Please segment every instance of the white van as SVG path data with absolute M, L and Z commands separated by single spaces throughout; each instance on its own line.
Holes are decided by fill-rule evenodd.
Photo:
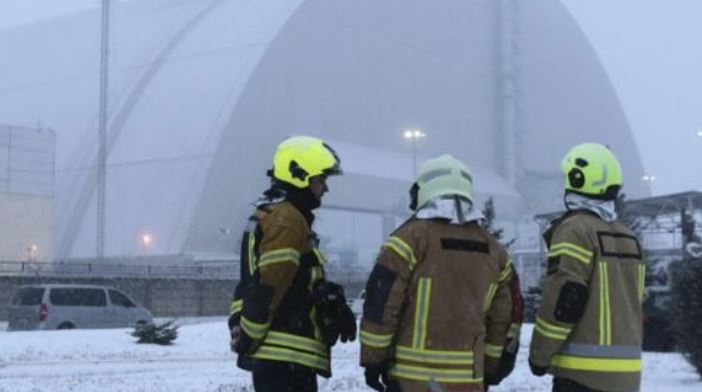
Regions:
M 41 285 L 20 286 L 16 291 L 8 308 L 9 321 L 8 326 L 8 331 L 26 330 L 41 330 L 87 328 L 116 328 L 133 326 L 140 323 L 152 322 L 152 316 L 150 312 L 130 299 L 126 294 L 114 288 L 102 286 L 58 284 L 45 284 Z

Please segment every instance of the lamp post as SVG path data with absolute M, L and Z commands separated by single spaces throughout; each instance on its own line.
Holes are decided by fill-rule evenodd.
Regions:
M 146 254 L 149 246 L 153 243 L 153 239 L 152 235 L 148 233 L 145 233 L 141 235 L 140 240 L 139 242 L 143 250 L 144 254 Z
M 31 245 L 27 247 L 28 257 L 28 262 L 33 262 L 36 260 L 36 256 L 39 249 L 39 247 L 35 244 L 31 244 Z
M 416 177 L 417 166 L 416 159 L 416 147 L 418 140 L 423 139 L 427 136 L 425 133 L 419 129 L 406 129 L 403 135 L 404 139 L 411 142 L 412 148 L 412 156 L 413 162 L 412 166 L 413 172 L 413 178 Z
M 109 66 L 110 0 L 102 0 L 101 13 L 101 42 L 100 65 L 99 103 L 98 136 L 97 191 L 97 219 L 96 258 L 101 261 L 104 257 L 104 250 L 106 219 L 106 180 L 107 174 L 106 170 L 107 154 L 107 134 L 108 108 Z

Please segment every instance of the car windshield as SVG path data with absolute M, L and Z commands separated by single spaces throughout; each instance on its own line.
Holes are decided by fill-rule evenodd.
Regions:
M 26 288 L 22 288 L 18 290 L 13 299 L 13 305 L 28 306 L 38 305 L 41 303 L 44 291 L 43 288 L 30 287 Z
M 131 301 L 123 294 L 114 290 L 109 290 L 110 301 L 111 301 L 113 305 L 118 306 L 130 308 L 128 307 L 135 307 L 134 303 Z

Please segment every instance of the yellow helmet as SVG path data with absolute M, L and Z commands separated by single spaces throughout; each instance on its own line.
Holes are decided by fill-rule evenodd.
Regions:
M 615 200 L 621 187 L 623 178 L 620 164 L 615 155 L 605 146 L 595 143 L 585 143 L 573 147 L 562 160 L 561 167 L 565 175 L 566 183 L 565 188 L 566 192 L 577 193 L 588 197 L 606 200 Z
M 298 188 L 304 188 L 308 187 L 310 178 L 321 175 L 334 175 L 341 174 L 340 160 L 335 151 L 320 139 L 308 136 L 295 136 L 287 139 L 280 143 L 274 156 L 272 175 L 275 179 L 292 185 Z
M 473 191 L 473 179 L 467 166 L 452 156 L 446 154 L 439 157 L 426 161 L 421 167 L 411 191 L 411 209 L 416 209 L 421 207 L 430 200 L 436 197 L 456 195 L 461 196 L 472 202 L 474 198 Z

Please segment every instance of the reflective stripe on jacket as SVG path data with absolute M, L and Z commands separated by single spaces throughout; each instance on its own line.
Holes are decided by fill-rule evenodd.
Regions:
M 550 232 L 548 268 L 541 305 L 536 321 L 530 351 L 530 360 L 540 366 L 550 366 L 550 372 L 557 376 L 571 379 L 596 390 L 609 391 L 638 391 L 640 383 L 642 330 L 642 304 L 645 280 L 645 267 L 640 244 L 632 232 L 619 222 L 608 223 L 591 213 L 579 212 L 567 214 Z M 582 286 L 584 294 L 568 296 L 569 288 Z
M 361 365 L 369 365 L 391 362 L 390 375 L 398 380 L 404 391 L 427 391 L 430 383 L 437 383 L 447 390 L 457 388 L 481 390 L 485 371 L 494 371 L 510 332 L 512 306 L 510 290 L 511 266 L 506 252 L 492 236 L 475 223 L 457 226 L 440 219 L 424 220 L 411 219 L 398 229 L 383 245 L 366 287 L 366 297 L 360 335 L 361 345 Z
M 270 360 L 294 363 L 308 367 L 325 376 L 330 376 L 330 359 L 329 350 L 323 342 L 315 306 L 311 294 L 316 282 L 324 278 L 323 256 L 316 246 L 316 239 L 307 222 L 300 212 L 289 201 L 258 208 L 242 243 L 242 275 L 230 309 L 230 314 L 238 319 L 243 332 L 255 341 L 245 359 Z

